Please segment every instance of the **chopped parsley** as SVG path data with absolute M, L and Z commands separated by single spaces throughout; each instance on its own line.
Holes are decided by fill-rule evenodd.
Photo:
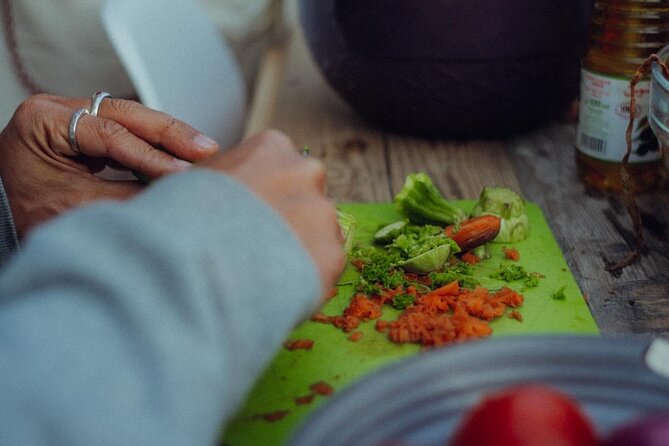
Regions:
M 515 264 L 502 264 L 497 271 L 490 275 L 491 278 L 499 279 L 508 282 L 522 281 L 526 289 L 527 288 L 533 288 L 539 286 L 539 278 L 542 278 L 541 274 L 534 272 L 528 273 L 522 266 Z
M 450 266 L 446 266 L 442 272 L 434 272 L 429 274 L 430 279 L 435 287 L 439 287 L 457 280 L 460 287 L 472 289 L 481 283 L 474 278 L 474 269 L 472 265 L 465 262 L 460 261 Z
M 383 289 L 393 289 L 403 285 L 406 281 L 404 273 L 396 266 L 401 259 L 396 253 L 392 253 L 382 250 L 371 248 L 372 249 L 359 250 L 354 253 L 354 257 L 359 264 L 360 278 L 358 290 L 368 295 L 378 294 Z
M 399 310 L 403 310 L 414 303 L 415 297 L 409 294 L 399 294 L 394 296 L 392 302 L 393 307 Z

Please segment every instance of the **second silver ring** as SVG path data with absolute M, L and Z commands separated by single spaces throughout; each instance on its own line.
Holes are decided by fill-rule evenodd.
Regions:
M 68 133 L 68 137 L 70 145 L 73 151 L 80 154 L 81 152 L 79 148 L 76 136 L 76 131 L 79 120 L 83 115 L 90 114 L 87 108 L 80 108 L 75 111 L 72 115 L 69 125 Z
M 108 93 L 103 91 L 98 91 L 92 96 L 91 101 L 91 105 L 89 110 L 90 116 L 97 116 L 100 106 L 102 102 L 105 98 L 109 98 L 113 97 Z

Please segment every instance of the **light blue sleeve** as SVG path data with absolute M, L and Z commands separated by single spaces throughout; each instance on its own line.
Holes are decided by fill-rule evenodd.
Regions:
M 292 327 L 316 308 L 320 287 L 319 276 L 311 259 L 284 221 L 246 188 L 224 175 L 202 170 L 179 174 L 160 181 L 131 202 L 100 204 L 68 214 L 36 231 L 0 275 L 0 445 L 180 445 L 212 445 L 215 441 L 225 420 L 230 417 Z

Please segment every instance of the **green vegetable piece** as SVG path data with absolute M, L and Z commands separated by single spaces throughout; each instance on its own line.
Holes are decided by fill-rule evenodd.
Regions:
M 565 291 L 566 285 L 564 285 L 558 289 L 553 293 L 551 297 L 556 300 L 566 300 L 566 296 Z
M 407 294 L 400 294 L 393 297 L 392 304 L 393 307 L 399 310 L 403 310 L 414 303 L 415 297 L 411 295 Z
M 381 228 L 374 234 L 374 238 L 375 242 L 383 244 L 391 242 L 398 236 L 402 233 L 403 229 L 407 226 L 407 220 L 401 220 L 387 225 Z
M 462 261 L 459 261 L 453 265 L 444 267 L 443 271 L 430 273 L 429 276 L 435 287 L 439 287 L 457 280 L 461 288 L 473 289 L 481 283 L 474 277 L 475 270 L 472 265 Z
M 478 246 L 472 250 L 472 253 L 481 259 L 484 260 L 491 258 L 491 255 L 490 250 L 487 243 Z
M 457 223 L 466 219 L 466 213 L 461 209 L 448 202 L 445 198 L 433 183 L 427 174 L 423 173 L 415 173 L 407 176 L 403 187 L 394 199 L 396 205 L 399 212 L 408 218 L 411 223 L 418 224 L 434 224 L 443 226 Z
M 451 250 L 451 244 L 443 244 L 415 257 L 409 259 L 399 265 L 401 268 L 410 273 L 421 274 L 426 274 L 441 268 L 447 260 Z
M 390 244 L 386 245 L 389 252 L 395 252 L 401 258 L 405 260 L 415 257 L 439 246 L 445 244 L 451 245 L 451 252 L 459 252 L 459 248 L 453 240 L 445 236 L 443 229 L 437 226 L 418 226 L 408 225 L 404 230 L 402 234 L 398 235 Z
M 344 246 L 345 251 L 348 255 L 350 254 L 354 238 L 357 223 L 353 215 L 345 211 L 339 209 L 337 210 L 338 222 L 345 239 Z
M 500 232 L 493 241 L 501 243 L 511 243 L 523 240 L 529 235 L 529 220 L 527 214 L 525 201 L 517 194 L 508 188 L 498 187 L 484 187 L 476 204 L 471 213 L 472 216 L 479 216 L 485 214 L 492 214 L 501 217 Z
M 501 265 L 497 271 L 490 275 L 491 278 L 499 279 L 508 282 L 523 281 L 525 288 L 533 288 L 538 286 L 541 275 L 535 272 L 529 273 L 520 265 L 513 264 L 511 265 Z
M 510 282 L 524 279 L 528 277 L 527 271 L 521 266 L 514 264 L 510 265 L 500 265 L 499 269 L 491 275 L 491 277 L 503 280 L 507 282 Z

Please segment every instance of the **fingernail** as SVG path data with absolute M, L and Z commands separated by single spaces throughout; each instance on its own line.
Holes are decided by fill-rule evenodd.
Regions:
M 183 170 L 192 167 L 192 163 L 189 162 L 185 160 L 174 158 L 174 163 L 178 170 Z
M 194 138 L 194 142 L 196 146 L 202 150 L 206 150 L 208 151 L 214 149 L 218 147 L 218 143 L 211 138 L 205 135 L 201 134 L 197 134 Z

